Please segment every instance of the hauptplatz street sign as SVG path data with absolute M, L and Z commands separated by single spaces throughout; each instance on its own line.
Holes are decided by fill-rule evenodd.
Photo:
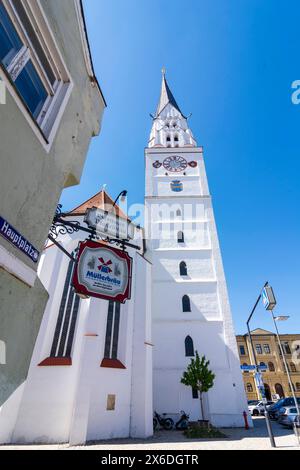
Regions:
M 124 303 L 131 297 L 132 263 L 132 259 L 128 253 L 94 241 L 88 240 L 79 244 L 79 251 L 73 277 L 73 285 L 76 292 L 80 295 L 86 297 L 92 297 Z
M 6 220 L 0 216 L 0 235 L 21 252 L 29 258 L 35 263 L 37 263 L 39 259 L 40 254 L 38 250 L 21 234 Z

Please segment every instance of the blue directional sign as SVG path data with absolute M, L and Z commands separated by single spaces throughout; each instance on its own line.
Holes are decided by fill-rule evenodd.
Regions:
M 23 253 L 31 259 L 34 263 L 38 262 L 40 254 L 36 248 L 24 237 L 12 226 L 4 219 L 0 215 L 0 235 L 3 237 L 14 246 Z
M 252 371 L 256 370 L 256 366 L 254 365 L 241 365 L 241 370 L 246 371 Z

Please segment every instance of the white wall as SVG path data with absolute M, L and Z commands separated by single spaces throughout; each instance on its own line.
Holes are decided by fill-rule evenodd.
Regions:
M 118 358 L 127 369 L 111 369 L 100 367 L 104 355 L 108 302 L 100 299 L 81 299 L 72 354 L 72 366 L 61 366 L 39 367 L 40 363 L 49 357 L 67 271 L 69 264 L 69 259 L 53 245 L 47 249 L 40 266 L 40 276 L 50 295 L 34 351 L 27 380 L 15 399 L 6 404 L 5 415 L 1 409 L 0 420 L 0 440 L 16 443 L 61 443 L 82 444 L 89 440 L 129 437 L 149 437 L 152 433 L 152 358 L 151 335 L 151 266 L 149 262 L 131 249 L 130 254 L 134 259 L 132 299 L 121 306 L 121 313 Z M 61 242 L 70 253 L 77 247 L 79 239 L 76 233 L 71 237 L 65 237 Z M 107 411 L 107 395 L 116 395 L 116 407 L 114 411 Z

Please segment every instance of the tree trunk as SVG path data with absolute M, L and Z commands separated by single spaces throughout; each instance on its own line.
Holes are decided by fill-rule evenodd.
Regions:
M 204 413 L 203 398 L 203 394 L 204 393 L 200 392 L 200 401 L 201 407 L 202 421 L 206 420 L 205 419 Z

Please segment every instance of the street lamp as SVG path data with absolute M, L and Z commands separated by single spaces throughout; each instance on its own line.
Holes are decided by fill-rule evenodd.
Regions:
M 299 418 L 300 414 L 300 410 L 299 406 L 295 392 L 289 369 L 286 359 L 285 355 L 280 338 L 277 322 L 282 321 L 286 321 L 291 317 L 287 316 L 275 316 L 273 311 L 272 309 L 271 313 L 275 328 L 276 332 L 277 339 L 282 357 L 288 380 L 291 391 L 295 404 L 295 406 L 297 410 L 297 415 Z
M 290 316 L 277 316 L 275 317 L 274 317 L 276 322 L 282 321 L 286 321 L 290 319 Z
M 122 203 L 123 202 L 125 201 L 128 194 L 128 191 L 127 190 L 123 190 L 118 196 L 115 201 L 113 205 L 113 207 L 115 207 L 119 199 L 121 198 Z

